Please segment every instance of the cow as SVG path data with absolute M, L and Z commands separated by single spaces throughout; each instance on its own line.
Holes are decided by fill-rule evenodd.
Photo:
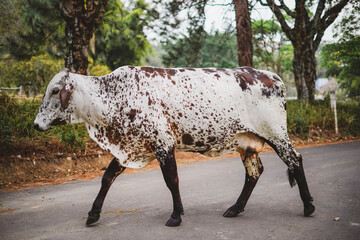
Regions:
M 173 211 L 165 226 L 178 226 L 182 221 L 181 216 L 184 212 L 179 190 L 179 183 L 175 158 L 175 150 L 197 152 L 210 156 L 218 156 L 235 151 L 239 152 L 246 171 L 246 178 L 242 192 L 236 202 L 222 216 L 227 217 L 235 217 L 242 212 L 263 170 L 263 165 L 259 156 L 265 143 L 271 146 L 286 165 L 291 188 L 297 183 L 304 206 L 304 216 L 310 216 L 314 211 L 313 199 L 309 191 L 303 168 L 302 157 L 293 147 L 287 133 L 285 86 L 280 77 L 273 73 L 248 67 L 241 67 L 233 69 L 201 68 L 164 68 L 124 66 L 105 76 L 85 76 L 72 73 L 64 69 L 54 76 L 48 85 L 34 123 L 35 129 L 44 131 L 55 125 L 70 123 L 84 123 L 91 138 L 103 149 L 107 150 L 114 156 L 103 176 L 100 190 L 88 215 L 86 226 L 98 222 L 106 194 L 116 177 L 127 168 L 142 168 L 156 158 L 159 163 L 165 182 L 171 192 L 173 201 Z

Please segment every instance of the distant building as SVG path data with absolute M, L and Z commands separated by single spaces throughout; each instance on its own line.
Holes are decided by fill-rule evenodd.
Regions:
M 318 78 L 315 82 L 315 87 L 317 91 L 317 94 L 315 95 L 315 99 L 324 99 L 325 95 L 328 94 L 333 91 L 334 92 L 337 90 L 338 86 L 338 85 L 335 79 L 333 78 L 327 79 L 329 78 Z
M 315 86 L 316 90 L 320 91 L 322 86 L 326 85 L 327 83 L 328 85 L 329 79 L 327 78 L 318 78 L 315 82 Z

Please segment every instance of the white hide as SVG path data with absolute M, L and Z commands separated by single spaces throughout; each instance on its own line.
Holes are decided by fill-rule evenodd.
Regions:
M 270 142 L 277 146 L 289 144 L 286 125 L 286 114 L 284 94 L 284 84 L 278 76 L 270 72 L 257 70 L 248 67 L 233 69 L 169 69 L 125 66 L 119 68 L 110 74 L 102 77 L 95 77 L 85 76 L 69 73 L 60 73 L 50 82 L 42 104 L 43 110 L 39 113 L 35 122 L 39 123 L 45 122 L 49 125 L 53 119 L 45 119 L 51 110 L 44 107 L 54 86 L 65 87 L 70 84 L 73 88 L 68 108 L 63 113 L 63 118 L 68 122 L 85 122 L 90 137 L 99 144 L 101 148 L 108 150 L 118 159 L 121 165 L 132 168 L 140 168 L 146 166 L 151 160 L 156 159 L 152 149 L 161 148 L 167 150 L 175 145 L 177 150 L 190 151 L 196 151 L 213 156 L 235 151 L 244 151 L 250 147 L 260 153 L 265 140 Z M 48 127 L 44 123 L 43 130 Z

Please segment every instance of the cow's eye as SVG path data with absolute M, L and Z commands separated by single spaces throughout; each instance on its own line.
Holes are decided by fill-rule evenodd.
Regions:
M 55 95 L 59 93 L 59 89 L 58 88 L 55 88 L 54 90 L 53 88 L 52 95 Z

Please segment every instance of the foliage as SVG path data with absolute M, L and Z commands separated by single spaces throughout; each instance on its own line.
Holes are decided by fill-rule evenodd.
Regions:
M 359 21 L 360 23 L 360 14 L 359 16 L 360 8 L 360 2 L 357 0 L 350 0 L 350 4 L 345 7 L 345 10 L 343 15 L 344 17 L 337 23 L 336 23 L 334 27 L 336 30 L 334 37 L 339 37 L 341 41 L 347 41 L 353 38 L 359 34 L 360 28 Z
M 111 73 L 111 71 L 106 65 L 98 64 L 96 65 L 90 65 L 90 75 L 93 76 L 101 76 Z
M 162 57 L 164 65 L 169 66 L 187 66 L 198 67 L 202 66 L 202 55 L 201 51 L 206 37 L 206 33 L 204 29 L 205 15 L 205 7 L 208 1 L 209 0 L 200 0 L 194 1 L 184 0 L 186 1 L 173 0 L 169 1 L 165 0 L 158 0 L 154 3 L 164 6 L 164 11 L 161 12 L 159 21 L 161 22 L 159 29 L 160 35 L 166 39 L 162 43 L 167 53 Z M 181 58 L 178 61 L 177 58 Z
M 281 77 L 286 73 L 288 73 L 293 70 L 292 62 L 293 58 L 293 48 L 291 44 L 287 43 L 288 42 L 286 37 L 282 31 L 280 26 L 276 20 L 257 20 L 252 23 L 253 34 L 254 54 L 254 63 L 255 67 L 260 68 L 265 68 L 276 73 Z
M 319 100 L 312 102 L 307 102 L 292 100 L 287 100 L 287 114 L 288 132 L 291 134 L 295 134 L 307 139 L 310 130 L 315 129 L 327 130 L 334 131 L 334 114 L 330 106 L 329 95 L 323 100 Z M 340 133 L 344 136 L 350 135 L 355 136 L 360 136 L 360 103 L 356 101 L 340 102 L 338 100 L 337 105 L 338 126 Z
M 33 56 L 28 60 L 17 61 L 12 59 L 4 58 L 0 60 L 0 87 L 14 87 L 23 86 L 25 91 L 27 95 L 36 95 L 37 93 L 44 92 L 47 84 L 57 72 L 63 68 L 63 61 L 54 59 L 46 54 L 42 54 L 44 55 Z
M 145 35 L 144 30 L 154 18 L 154 9 L 152 9 L 142 0 L 135 1 L 134 8 L 130 11 L 124 8 L 124 5 L 119 1 L 112 0 L 106 5 L 106 11 L 102 23 L 95 32 L 95 53 L 92 53 L 92 57 L 96 63 L 106 64 L 109 68 L 113 70 L 122 65 L 141 65 L 142 61 L 151 51 L 151 47 Z
M 11 143 L 21 141 L 29 141 L 32 139 L 38 139 L 43 142 L 47 142 L 52 138 L 59 138 L 63 144 L 73 150 L 76 149 L 85 149 L 85 143 L 88 139 L 86 129 L 84 125 L 71 125 L 57 126 L 46 132 L 39 132 L 34 129 L 33 123 L 40 105 L 40 99 L 21 99 L 19 100 L 5 96 L 0 96 L 0 150 L 4 152 Z
M 214 34 L 207 34 L 204 43 L 204 45 L 201 50 L 202 56 L 202 67 L 207 67 L 228 68 L 233 68 L 237 67 L 237 57 L 236 36 L 233 34 L 225 32 L 226 33 L 221 33 L 216 30 Z
M 58 57 L 63 57 L 65 53 L 60 50 L 65 49 L 65 41 L 63 21 L 57 8 L 58 0 L 16 0 L 18 8 L 17 12 L 20 23 L 17 27 L 17 32 L 7 38 L 6 48 L 10 54 L 19 60 L 27 60 L 34 56 L 45 53 L 46 51 L 53 54 Z
M 16 23 L 16 32 L 11 32 L 7 38 L 0 38 L 1 52 L 4 57 L 6 53 L 17 60 L 28 60 L 34 56 L 42 55 L 46 53 L 59 59 L 64 59 L 66 49 L 65 28 L 65 23 L 60 14 L 58 7 L 60 0 L 6 0 L 8 7 L 4 9 L 0 8 L 1 13 L 13 7 L 17 10 L 6 15 L 0 16 L 0 32 L 6 34 L 6 30 L 5 26 L 8 22 L 5 16 L 11 17 Z M 145 35 L 144 30 L 156 17 L 156 13 L 155 9 L 149 7 L 144 0 L 131 1 L 132 10 L 128 10 L 119 0 L 110 0 L 106 7 L 106 12 L 100 26 L 95 33 L 95 51 L 90 54 L 96 65 L 101 64 L 106 65 L 113 70 L 119 66 L 131 64 L 136 65 L 141 65 L 142 61 L 148 56 L 151 51 L 151 47 Z
M 360 97 L 360 36 L 356 36 L 349 40 L 343 41 L 338 43 L 328 44 L 322 48 L 321 59 L 322 60 L 321 65 L 327 67 L 326 76 L 332 76 L 337 78 L 341 88 L 345 89 L 349 97 Z
M 196 57 L 198 62 L 194 62 L 194 55 L 193 48 L 188 38 L 179 38 L 175 43 L 167 42 L 162 46 L 166 53 L 162 56 L 163 62 L 165 66 L 172 67 L 181 67 L 185 66 L 200 67 L 209 67 L 228 68 L 232 68 L 237 67 L 237 57 L 236 36 L 230 33 L 221 33 L 217 31 L 212 34 L 208 34 L 203 31 L 204 38 L 202 46 L 197 46 L 201 48 L 200 49 L 199 53 L 202 54 L 198 57 Z

